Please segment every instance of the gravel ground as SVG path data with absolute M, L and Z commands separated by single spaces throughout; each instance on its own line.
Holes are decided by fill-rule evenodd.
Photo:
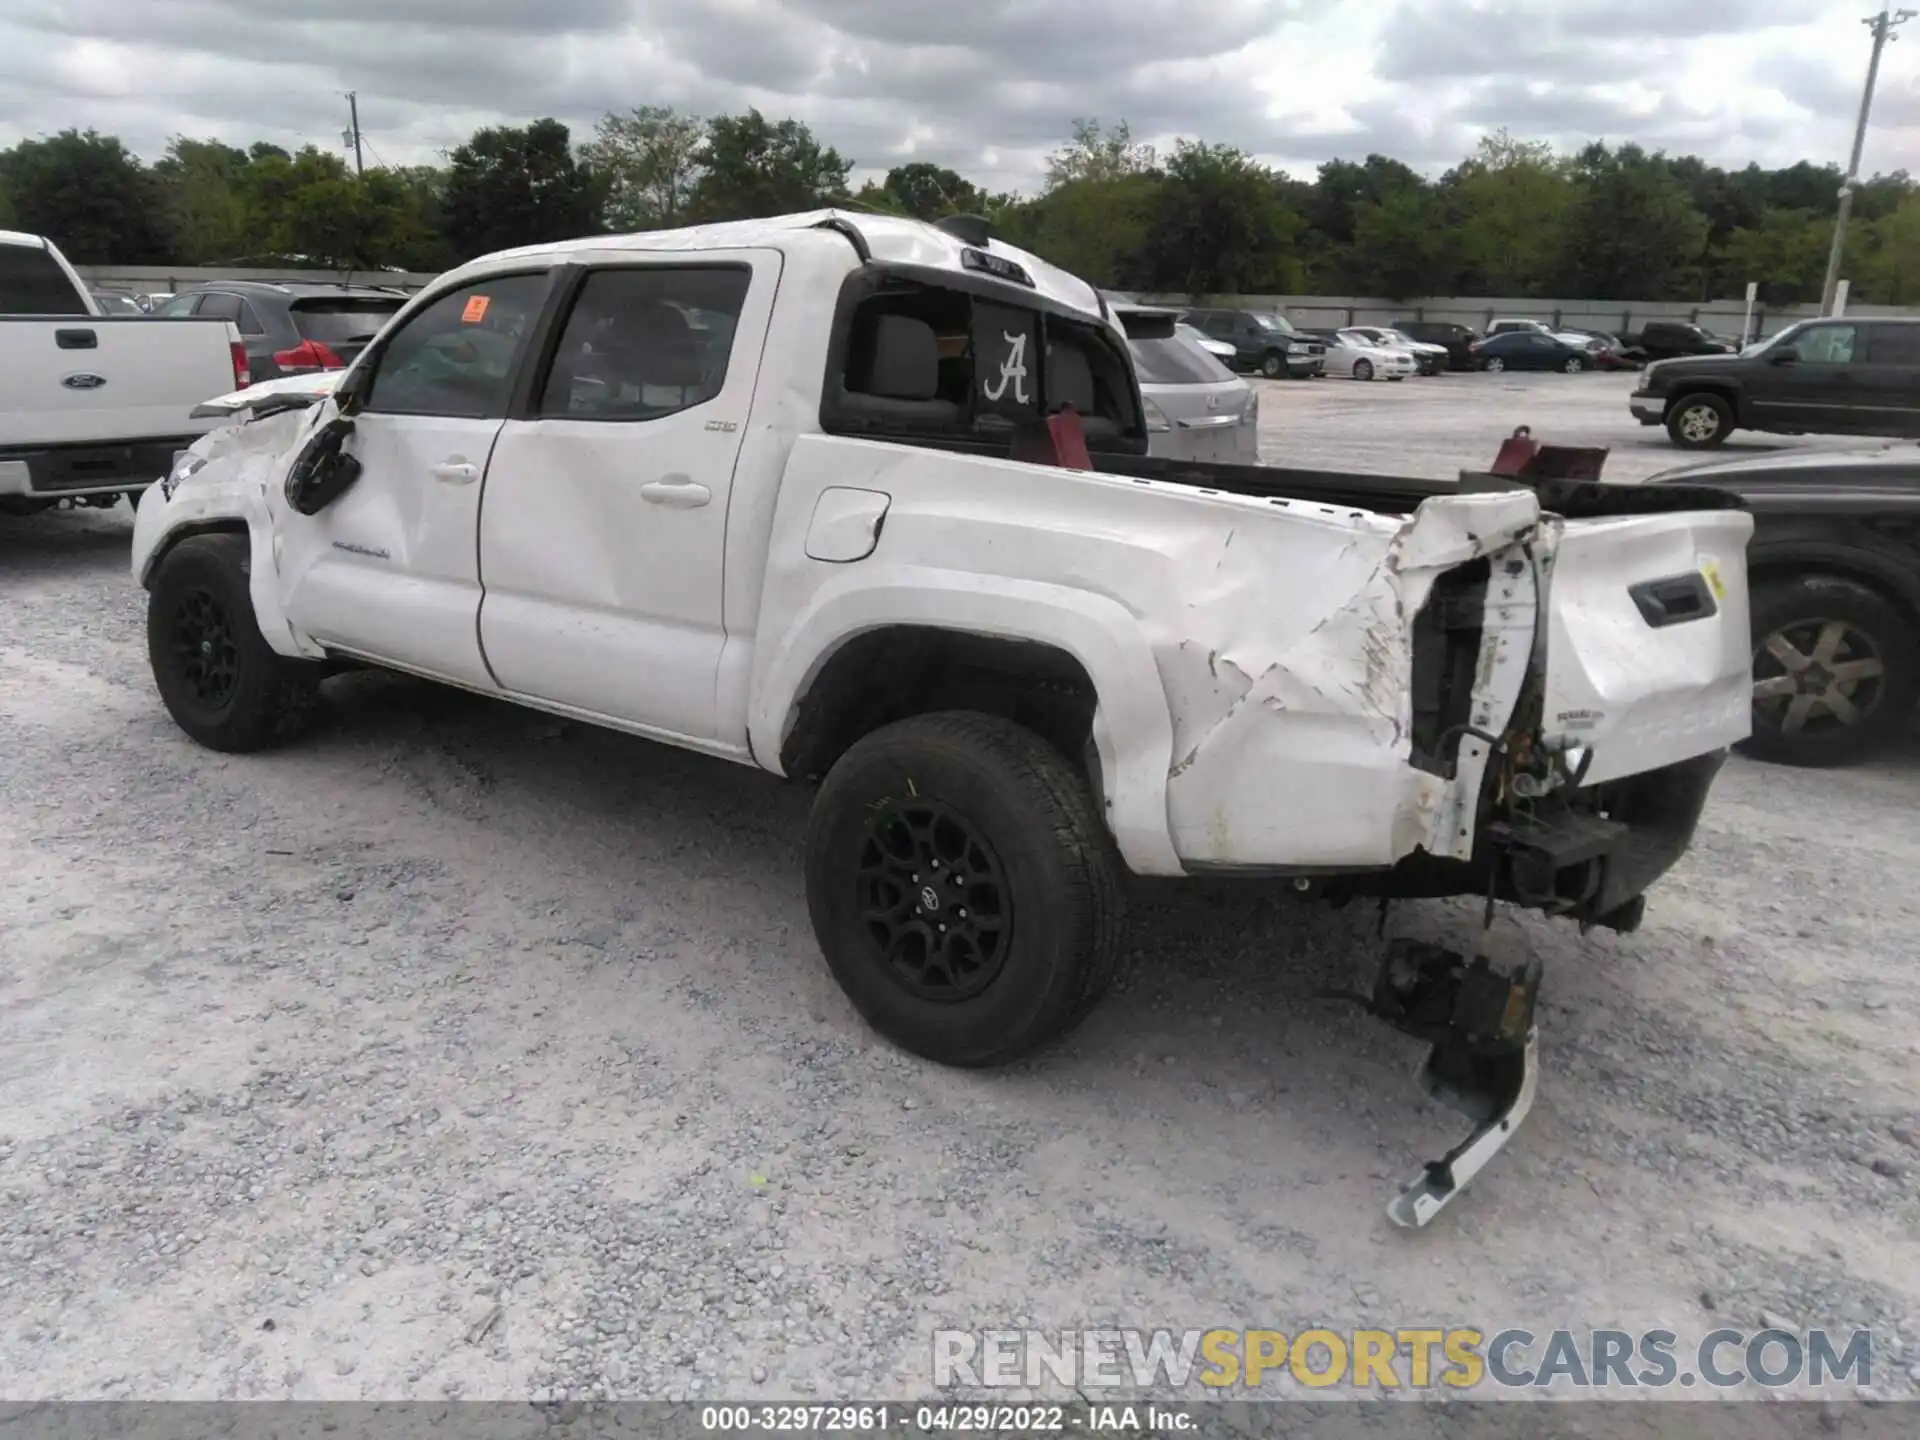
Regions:
M 1309 991 L 1357 981 L 1374 949 L 1369 914 L 1311 909 L 1252 887 L 1142 889 L 1129 979 L 1069 1042 L 1035 1061 L 988 1074 L 942 1072 L 877 1042 L 831 984 L 808 930 L 797 850 L 807 796 L 754 773 L 395 677 L 344 676 L 314 736 L 271 757 L 225 758 L 194 748 L 165 718 L 147 677 L 123 511 L 0 521 L 0 848 L 0 1398 L 815 1397 L 925 1393 L 933 1327 L 1508 1325 L 1758 1329 L 1762 1315 L 1880 1332 L 1875 1384 L 1902 1392 L 1920 1355 L 1920 1030 L 1920 894 L 1898 878 L 1920 859 L 1920 741 L 1864 767 L 1823 775 L 1734 762 L 1718 786 L 1691 857 L 1658 889 L 1645 930 L 1626 938 L 1521 919 L 1502 929 L 1546 959 L 1543 1096 L 1524 1132 L 1448 1216 L 1423 1233 L 1392 1230 L 1381 1209 L 1396 1184 L 1466 1129 L 1409 1084 L 1419 1046 Z M 1374 460 L 1442 473 L 1489 457 L 1510 418 L 1559 439 L 1602 435 L 1642 458 L 1616 377 L 1457 378 L 1399 385 L 1267 385 L 1275 458 Z M 1445 906 L 1403 906 L 1396 926 L 1435 933 L 1460 919 Z

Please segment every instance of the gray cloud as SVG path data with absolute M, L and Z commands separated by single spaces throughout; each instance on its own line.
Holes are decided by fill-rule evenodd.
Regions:
M 0 142 L 80 124 L 113 131 L 150 158 L 176 133 L 335 146 L 346 117 L 340 91 L 354 88 L 376 157 L 394 163 L 432 158 L 480 126 L 555 114 L 586 136 L 599 113 L 647 102 L 710 115 L 757 106 L 772 116 L 796 116 L 865 170 L 911 156 L 947 163 L 994 187 L 1029 185 L 1077 116 L 1127 119 L 1141 139 L 1187 134 L 1241 146 L 1303 175 L 1328 158 L 1385 153 L 1432 172 L 1447 168 L 1497 125 L 1568 147 L 1597 137 L 1700 152 L 1728 164 L 1842 150 L 1858 80 L 1831 56 L 1784 41 L 1767 50 L 1770 27 L 1804 24 L 1820 5 L 1852 29 L 1843 0 L 1275 0 L 529 0 L 326 0 L 263 20 L 259 0 L 13 0 L 0 11 Z M 1703 57 L 1742 44 L 1750 97 L 1777 97 L 1778 106 L 1734 105 L 1724 85 L 1702 100 L 1688 78 Z M 1894 155 L 1920 126 L 1920 92 L 1906 71 L 1887 75 L 1875 120 Z M 1307 48 L 1331 40 L 1346 47 L 1336 65 Z

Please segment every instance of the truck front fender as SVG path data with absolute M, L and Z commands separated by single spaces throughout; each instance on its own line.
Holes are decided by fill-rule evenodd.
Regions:
M 321 658 L 320 652 L 302 645 L 289 625 L 281 601 L 269 485 L 279 478 L 290 451 L 315 416 L 302 410 L 212 431 L 191 446 L 184 461 L 142 502 L 136 517 L 131 562 L 134 579 L 148 589 L 159 566 L 174 547 L 194 534 L 246 533 L 251 541 L 249 587 L 257 624 L 268 646 L 279 654 L 297 658 Z
M 762 653 L 774 657 L 755 682 L 747 736 L 758 763 L 781 774 L 780 753 L 803 696 L 834 654 L 857 636 L 891 626 L 916 626 L 1052 645 L 1075 658 L 1093 682 L 1097 698 L 1091 734 L 1100 762 L 1104 812 L 1122 857 L 1136 874 L 1170 876 L 1184 873 L 1169 830 L 1165 782 L 1172 758 L 1173 733 L 1160 675 L 1147 639 L 1133 615 L 1113 599 L 1084 591 L 1021 579 L 995 579 L 987 589 L 981 575 L 913 565 L 868 565 L 824 584 L 778 636 L 762 635 Z

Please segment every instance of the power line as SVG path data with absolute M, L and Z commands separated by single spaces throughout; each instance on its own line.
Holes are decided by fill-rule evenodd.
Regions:
M 1867 125 L 1883 51 L 1898 26 L 1915 17 L 1917 12 L 1903 9 L 1895 12 L 1884 9 L 1877 16 L 1862 18 L 1873 32 L 1873 46 L 1858 117 L 1848 169 L 1839 194 L 1839 205 L 1823 290 L 1821 314 L 1831 315 L 1834 307 L 1848 226 L 1864 145 Z

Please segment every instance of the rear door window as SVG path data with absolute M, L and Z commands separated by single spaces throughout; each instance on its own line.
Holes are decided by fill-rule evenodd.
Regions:
M 1868 327 L 1868 362 L 1874 364 L 1920 367 L 1920 324 L 1882 324 Z
M 86 315 L 90 312 L 82 296 L 49 252 L 38 245 L 0 244 L 0 314 L 23 315 Z
M 748 296 L 752 275 L 747 266 L 733 264 L 611 268 L 594 272 L 585 279 L 569 315 L 543 389 L 539 413 L 543 418 L 624 422 L 656 420 L 699 405 L 719 395 L 729 370 L 734 332 Z

